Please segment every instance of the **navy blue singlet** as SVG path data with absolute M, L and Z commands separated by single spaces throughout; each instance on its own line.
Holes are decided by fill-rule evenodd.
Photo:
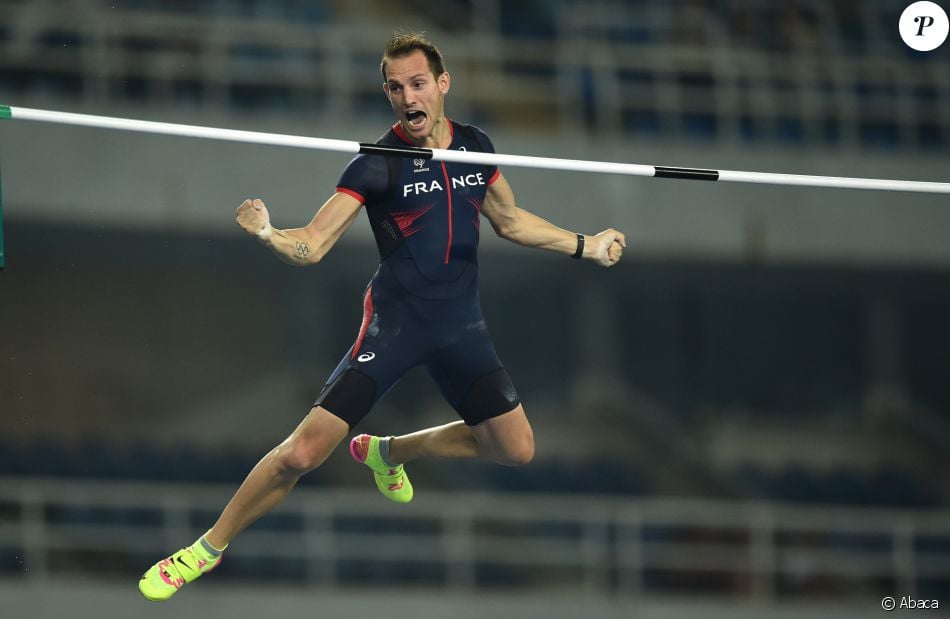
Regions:
M 496 167 L 360 154 L 352 160 L 343 172 L 336 191 L 351 195 L 364 203 L 380 253 L 380 265 L 364 293 L 363 320 L 355 342 L 331 375 L 316 402 L 353 427 L 412 366 L 425 365 L 447 401 L 470 426 L 512 410 L 519 404 L 518 396 L 498 358 L 484 320 L 479 302 L 477 254 L 481 206 L 489 185 L 499 177 Z M 491 142 L 481 130 L 449 121 L 453 137 L 449 149 L 494 152 Z M 398 123 L 376 143 L 402 145 L 409 142 Z

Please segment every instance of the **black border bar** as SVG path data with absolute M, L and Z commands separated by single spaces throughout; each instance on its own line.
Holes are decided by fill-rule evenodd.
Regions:
M 697 180 L 710 181 L 719 181 L 719 171 L 715 170 L 688 168 L 658 166 L 654 166 L 655 172 L 654 177 L 659 178 L 667 178 Z
M 430 159 L 434 156 L 431 149 L 421 148 L 409 146 L 400 146 L 386 145 L 363 143 L 359 143 L 359 153 L 364 154 L 396 155 L 406 157 L 414 157 L 426 159 Z

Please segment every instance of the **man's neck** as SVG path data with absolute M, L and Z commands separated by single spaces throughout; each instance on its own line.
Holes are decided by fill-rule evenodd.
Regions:
M 447 149 L 451 144 L 452 138 L 452 132 L 449 125 L 450 121 L 443 116 L 434 128 L 431 134 L 419 146 L 425 148 Z

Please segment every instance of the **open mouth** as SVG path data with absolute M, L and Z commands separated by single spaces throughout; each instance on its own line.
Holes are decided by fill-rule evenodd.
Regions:
M 406 119 L 410 128 L 417 129 L 423 126 L 426 121 L 427 116 L 424 112 L 417 110 L 413 110 L 406 113 Z

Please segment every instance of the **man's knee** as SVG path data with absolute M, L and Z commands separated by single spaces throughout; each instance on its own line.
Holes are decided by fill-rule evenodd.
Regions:
M 349 431 L 345 422 L 315 407 L 305 420 L 288 438 L 274 450 L 278 466 L 282 474 L 302 475 L 320 466 Z
M 295 437 L 285 441 L 275 449 L 278 465 L 282 473 L 294 475 L 302 475 L 318 467 L 325 461 L 329 454 L 329 450 L 324 447 L 322 441 L 299 437 Z
M 535 446 L 532 432 L 530 428 L 516 437 L 506 441 L 502 455 L 503 464 L 510 466 L 523 466 L 528 464 L 533 460 L 535 453 Z
M 480 447 L 480 454 L 500 464 L 508 466 L 522 466 L 531 462 L 535 454 L 535 446 L 533 432 L 522 407 L 519 405 L 512 410 L 496 417 L 491 418 L 471 428 Z

